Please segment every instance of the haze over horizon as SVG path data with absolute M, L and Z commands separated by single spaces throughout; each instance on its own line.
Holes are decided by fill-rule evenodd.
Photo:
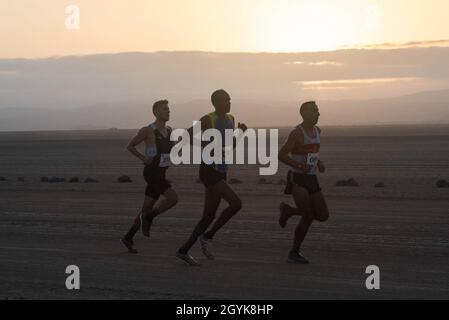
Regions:
M 302 101 L 315 100 L 319 102 L 323 112 L 322 122 L 328 124 L 441 123 L 449 118 L 449 24 L 445 13 L 449 11 L 449 1 L 433 0 L 431 6 L 422 0 L 314 0 L 241 0 L 217 1 L 213 0 L 173 1 L 137 0 L 127 3 L 92 0 L 61 1 L 57 0 L 23 1 L 2 4 L 0 15 L 0 34 L 3 44 L 0 53 L 0 130 L 39 130 L 61 128 L 126 128 L 151 118 L 150 106 L 156 99 L 169 99 L 173 107 L 173 120 L 176 125 L 183 125 L 186 118 L 195 117 L 210 110 L 209 98 L 212 91 L 222 87 L 231 93 L 235 107 L 233 113 L 246 117 L 256 126 L 289 125 L 297 121 L 297 107 Z
M 0 59 L 0 130 L 30 130 L 90 128 L 132 128 L 152 117 L 150 110 L 153 101 L 167 97 L 172 104 L 174 125 L 186 125 L 184 120 L 190 116 L 200 116 L 211 109 L 209 99 L 211 92 L 222 87 L 230 92 L 235 107 L 232 112 L 251 119 L 246 120 L 256 126 L 272 126 L 291 125 L 297 121 L 297 107 L 301 101 L 316 100 L 322 108 L 323 114 L 322 121 L 326 124 L 350 125 L 392 123 L 440 123 L 449 118 L 449 48 L 413 48 L 398 49 L 370 49 L 360 50 L 352 49 L 312 53 L 263 53 L 259 54 L 237 53 L 170 52 L 152 53 L 131 53 L 37 59 Z

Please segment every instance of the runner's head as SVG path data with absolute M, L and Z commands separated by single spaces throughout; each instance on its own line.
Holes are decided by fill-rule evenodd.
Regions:
M 300 109 L 300 113 L 305 123 L 313 125 L 317 125 L 320 116 L 319 109 L 315 101 L 311 101 L 303 103 Z
M 230 96 L 225 90 L 221 89 L 214 92 L 211 97 L 211 101 L 216 110 L 217 114 L 226 114 L 230 112 L 231 104 L 231 100 Z
M 163 121 L 165 122 L 169 121 L 170 115 L 170 111 L 167 100 L 161 100 L 156 102 L 155 102 L 153 106 L 153 112 L 157 120 Z

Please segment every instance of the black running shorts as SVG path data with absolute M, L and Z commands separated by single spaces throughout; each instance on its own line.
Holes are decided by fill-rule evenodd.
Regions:
M 211 187 L 215 185 L 222 180 L 225 181 L 227 180 L 227 176 L 226 173 L 218 172 L 220 171 L 215 170 L 214 166 L 212 165 L 201 164 L 200 167 L 199 174 L 201 182 L 205 185 L 206 188 Z
M 316 175 L 302 174 L 289 171 L 287 178 L 287 186 L 284 193 L 287 194 L 292 194 L 293 186 L 294 184 L 298 186 L 306 189 L 310 195 L 318 193 L 322 191 L 321 187 L 320 187 L 318 179 Z
M 166 179 L 165 170 L 156 169 L 149 166 L 146 166 L 143 171 L 143 175 L 147 184 L 146 188 L 145 195 L 154 199 L 157 200 L 169 189 L 171 188 L 170 182 Z

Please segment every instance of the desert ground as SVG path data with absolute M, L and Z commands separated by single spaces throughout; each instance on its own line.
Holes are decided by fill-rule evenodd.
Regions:
M 129 255 L 119 242 L 120 237 L 127 231 L 142 202 L 145 185 L 141 175 L 142 165 L 125 150 L 126 143 L 135 131 L 116 130 L 79 132 L 0 133 L 0 175 L 8 180 L 0 183 L 0 299 L 296 299 L 449 299 L 449 189 L 439 189 L 434 185 L 439 178 L 449 180 L 449 129 L 444 126 L 345 128 L 323 128 L 321 156 L 328 170 L 320 179 L 331 213 L 331 219 L 324 224 L 314 223 L 302 251 L 312 261 L 310 265 L 288 265 L 286 259 L 298 219 L 292 218 L 284 231 L 277 224 L 279 202 L 292 202 L 277 182 L 285 177 L 287 169 L 282 166 L 276 176 L 266 178 L 274 183 L 260 186 L 257 166 L 232 166 L 229 177 L 241 179 L 244 183 L 233 186 L 243 200 L 243 209 L 215 238 L 217 261 L 206 261 L 197 245 L 191 253 L 202 263 L 202 267 L 188 267 L 174 257 L 176 250 L 190 234 L 201 215 L 204 187 L 197 183 L 197 166 L 171 167 L 168 175 L 180 197 L 179 205 L 155 221 L 151 239 L 145 239 L 139 234 L 135 240 L 139 255 Z M 67 265 L 77 265 L 81 272 L 81 291 L 68 291 L 65 286 Z M 365 288 L 366 268 L 376 264 L 381 270 L 381 290 L 370 291 Z M 70 178 L 77 175 L 81 183 L 43 183 L 39 180 L 44 176 Z M 360 183 L 360 187 L 336 187 L 336 180 L 354 178 Z M 118 184 L 117 176 L 128 174 L 134 182 L 127 184 Z M 83 182 L 88 176 L 100 182 L 89 184 Z M 377 182 L 384 182 L 385 188 L 373 188 Z

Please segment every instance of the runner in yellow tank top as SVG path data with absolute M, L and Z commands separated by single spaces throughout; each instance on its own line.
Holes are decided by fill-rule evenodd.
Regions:
M 205 201 L 203 215 L 190 237 L 182 247 L 178 251 L 176 256 L 191 265 L 199 265 L 197 261 L 188 253 L 199 238 L 203 253 L 208 259 L 213 260 L 215 258 L 212 246 L 212 240 L 215 234 L 235 215 L 241 210 L 242 203 L 240 198 L 226 182 L 227 174 L 227 164 L 217 164 L 207 165 L 203 162 L 200 167 L 199 177 L 206 189 Z M 229 94 L 223 90 L 213 92 L 211 100 L 216 111 L 201 118 L 201 126 L 203 131 L 210 129 L 216 129 L 220 131 L 222 135 L 223 147 L 225 147 L 224 130 L 229 129 L 234 129 L 235 125 L 234 117 L 229 114 L 231 107 L 231 99 Z M 220 204 L 221 200 L 224 200 L 229 204 L 215 221 L 216 213 Z M 238 128 L 246 132 L 246 125 L 238 123 Z

